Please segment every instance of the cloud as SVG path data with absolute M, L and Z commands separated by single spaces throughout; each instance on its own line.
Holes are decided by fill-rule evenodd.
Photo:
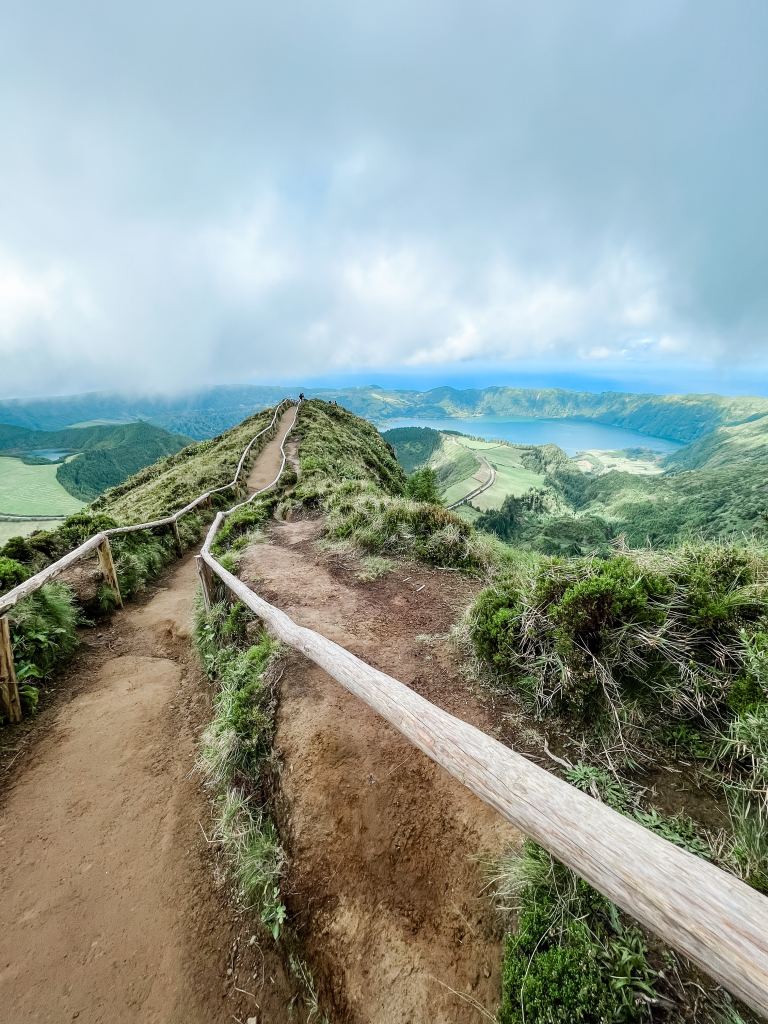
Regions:
M 178 388 L 244 378 L 268 380 L 364 367 L 437 366 L 444 362 L 599 361 L 634 367 L 667 359 L 737 363 L 763 358 L 768 314 L 764 277 L 768 254 L 768 194 L 763 181 L 768 143 L 768 69 L 762 53 L 768 10 L 753 1 L 724 10 L 711 0 L 523 2 L 311 2 L 137 0 L 132 6 L 33 0 L 6 5 L 0 15 L 0 95 L 14 98 L 0 103 L 0 355 L 4 395 L 84 390 L 89 387 Z

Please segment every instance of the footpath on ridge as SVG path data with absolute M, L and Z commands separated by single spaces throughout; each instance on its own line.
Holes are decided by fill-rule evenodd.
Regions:
M 193 603 L 197 582 L 193 553 L 186 554 L 137 602 L 82 634 L 83 644 L 59 686 L 70 699 L 44 715 L 0 786 L 0 1023 L 83 1021 L 92 1024 L 142 1021 L 163 1024 L 210 1024 L 230 1020 L 241 1004 L 254 1013 L 254 1000 L 232 991 L 232 944 L 240 934 L 236 914 L 226 903 L 226 889 L 200 825 L 210 834 L 210 808 L 197 775 L 190 775 L 200 731 L 210 719 L 210 686 L 203 677 L 190 642 Z M 264 448 L 248 481 L 254 490 L 274 480 L 275 451 L 294 422 L 295 408 L 284 413 L 279 435 Z M 258 1003 L 278 1020 L 287 1000 L 276 991 L 282 980 L 278 963 L 269 965 L 274 982 Z
M 210 836 L 211 808 L 193 764 L 200 733 L 210 720 L 212 687 L 203 676 L 189 639 L 197 575 L 192 551 L 168 570 L 139 600 L 83 634 L 83 645 L 59 683 L 59 702 L 41 715 L 0 784 L 0 1024 L 79 1021 L 89 1024 L 247 1024 L 304 1024 L 311 1009 L 299 980 L 285 973 L 269 939 L 231 902 L 225 872 Z M 331 1024 L 474 1024 L 494 1014 L 500 996 L 502 933 L 476 859 L 520 844 L 518 832 L 315 665 L 293 651 L 285 654 L 275 746 L 283 771 L 275 816 L 289 859 L 280 892 Z M 318 546 L 321 520 L 271 522 L 264 541 L 245 549 L 240 577 L 266 599 L 464 720 L 495 734 L 505 726 L 490 698 L 471 693 L 457 654 L 444 636 L 478 588 L 477 581 L 404 561 L 382 578 L 364 581 L 354 556 Z M 273 481 L 280 467 L 280 445 L 294 423 L 294 408 L 284 413 L 279 433 L 262 451 L 247 481 L 249 495 Z

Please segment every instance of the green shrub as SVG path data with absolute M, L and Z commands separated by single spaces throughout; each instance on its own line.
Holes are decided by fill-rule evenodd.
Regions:
M 0 556 L 0 593 L 4 593 L 13 589 L 29 577 L 30 574 L 26 568 L 12 557 Z
M 624 926 L 614 905 L 532 841 L 526 841 L 521 858 L 505 862 L 497 879 L 499 897 L 506 903 L 511 897 L 518 909 L 518 933 L 506 938 L 502 972 L 502 1003 L 498 1014 L 499 1024 L 565 1024 L 572 1021 L 594 1024 L 609 1022 L 631 1024 L 650 1019 L 649 1006 L 637 994 L 653 999 L 655 975 L 648 964 L 641 933 L 635 926 Z
M 442 506 L 444 502 L 439 493 L 437 481 L 437 475 L 435 470 L 429 467 L 424 467 L 415 471 L 407 478 L 406 487 L 406 495 L 414 501 L 431 503 L 435 505 Z
M 753 619 L 767 610 L 765 585 L 756 583 L 755 556 L 726 545 L 706 545 L 671 553 L 631 552 L 603 561 L 597 559 L 539 560 L 525 575 L 501 582 L 478 597 L 470 616 L 470 628 L 478 655 L 512 680 L 538 678 L 537 711 L 565 709 L 589 720 L 612 706 L 611 717 L 629 722 L 633 714 L 666 712 L 668 721 L 703 723 L 741 707 L 755 706 L 767 689 L 757 676 L 768 677 L 768 644 Z
M 7 612 L 10 628 L 16 672 L 19 679 L 49 677 L 60 663 L 70 657 L 78 647 L 79 639 L 77 634 L 78 612 L 73 603 L 72 590 L 64 584 L 55 582 L 47 584 L 17 604 Z
M 22 536 L 11 537 L 0 550 L 0 556 L 12 559 L 24 563 L 32 562 L 35 554 L 34 550 Z

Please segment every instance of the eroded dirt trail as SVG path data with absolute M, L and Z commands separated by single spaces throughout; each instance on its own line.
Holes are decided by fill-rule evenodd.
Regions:
M 500 995 L 501 935 L 475 857 L 518 846 L 522 838 L 512 826 L 401 737 L 397 731 L 313 664 L 293 655 L 285 671 L 276 742 L 284 758 L 281 830 L 291 857 L 288 906 L 321 983 L 325 1005 L 333 1006 L 333 1020 L 359 1024 L 433 1024 L 484 1019 L 469 999 L 494 1012 Z M 344 557 L 319 553 L 314 543 L 322 524 L 309 521 L 274 525 L 271 543 L 251 546 L 242 564 L 241 577 L 300 624 L 314 629 L 407 684 L 453 714 L 489 731 L 493 725 L 478 700 L 469 694 L 455 658 L 447 644 L 424 644 L 419 634 L 443 634 L 472 595 L 472 585 L 452 574 L 410 564 L 373 583 L 360 583 Z
M 189 953 L 195 920 L 218 915 L 207 860 L 195 838 L 209 815 L 197 781 L 187 778 L 195 749 L 196 708 L 204 718 L 207 698 L 190 656 L 188 640 L 196 579 L 193 560 L 186 558 L 145 606 L 128 608 L 87 645 L 79 657 L 78 693 L 39 740 L 3 803 L 0 823 L 2 899 L 0 903 L 0 1019 L 7 1022 L 40 1021 L 197 1021 L 217 1019 L 211 1001 L 220 998 L 215 949 Z
M 197 776 L 190 776 L 200 731 L 210 719 L 210 686 L 202 676 L 189 641 L 197 578 L 191 554 L 162 576 L 144 598 L 83 635 L 83 646 L 59 685 L 64 698 L 43 715 L 12 771 L 3 776 L 0 797 L 0 1021 L 5 1024 L 78 1020 L 92 1024 L 124 1022 L 151 1024 L 212 1024 L 256 1012 L 256 999 L 236 991 L 233 946 L 244 927 L 228 900 L 221 873 L 214 874 L 215 852 L 205 840 L 201 826 L 209 828 L 210 808 Z M 267 982 L 258 1002 L 264 1020 L 286 1021 L 290 987 L 275 956 L 268 959 Z M 249 481 L 259 488 L 273 480 L 280 466 L 279 441 L 292 425 L 295 409 L 284 415 L 280 435 L 261 454 Z

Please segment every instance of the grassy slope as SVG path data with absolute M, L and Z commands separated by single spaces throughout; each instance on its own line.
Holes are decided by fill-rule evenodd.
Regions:
M 270 423 L 274 412 L 270 409 L 251 417 L 225 434 L 184 448 L 181 452 L 159 460 L 110 490 L 94 501 L 92 506 L 95 511 L 103 512 L 126 524 L 148 521 L 171 513 L 183 507 L 199 494 L 209 489 L 222 486 L 232 480 L 243 451 L 250 440 Z M 259 450 L 254 448 L 253 459 Z
M 0 457 L 0 512 L 7 514 L 26 515 L 68 515 L 82 508 L 83 502 L 75 498 L 64 489 L 56 478 L 57 466 L 53 464 L 49 466 L 40 465 L 30 466 L 25 465 L 17 458 Z
M 768 456 L 768 417 L 761 418 L 734 426 L 721 427 L 692 444 L 666 457 L 663 464 L 670 471 L 726 467 L 738 462 L 743 465 L 763 462 Z

